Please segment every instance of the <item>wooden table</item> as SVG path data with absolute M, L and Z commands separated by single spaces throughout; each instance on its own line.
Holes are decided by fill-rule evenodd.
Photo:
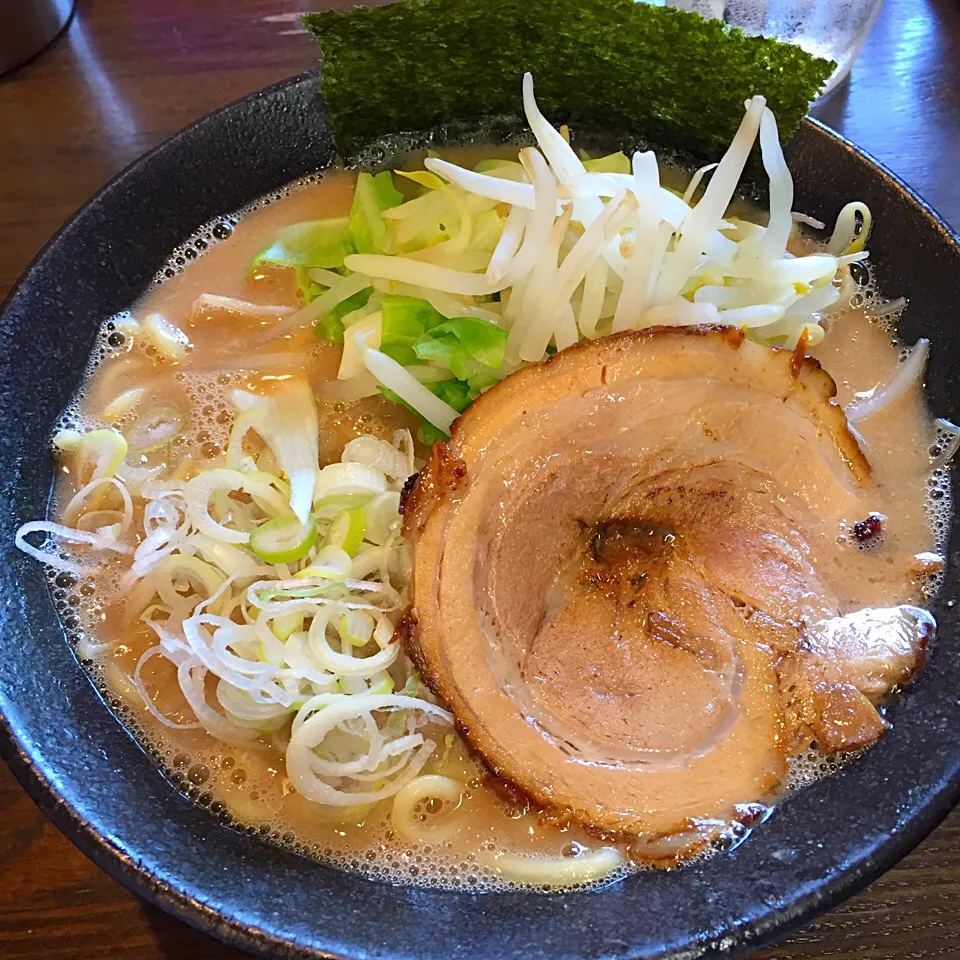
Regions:
M 80 0 L 78 13 L 64 38 L 34 61 L 0 80 L 0 298 L 62 221 L 108 179 L 137 156 L 189 122 L 228 101 L 315 65 L 313 42 L 298 32 L 293 14 L 310 4 L 263 0 Z M 45 820 L 0 763 L 0 955 L 7 960 L 224 960 L 241 956 L 137 900 L 88 861 Z M 960 7 L 957 0 L 889 0 L 851 79 L 814 112 L 903 176 L 960 230 Z M 782 945 L 756 954 L 757 960 L 928 960 L 960 957 L 960 815 L 958 811 L 903 863 L 845 906 L 820 919 Z M 955 304 L 944 311 L 944 322 L 957 322 Z

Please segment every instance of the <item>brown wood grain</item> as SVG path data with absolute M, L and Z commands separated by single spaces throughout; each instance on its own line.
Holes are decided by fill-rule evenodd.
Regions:
M 275 19 L 321 3 L 265 0 L 80 0 L 77 15 L 63 39 L 31 63 L 0 79 L 0 298 L 60 223 L 111 176 L 176 130 L 231 99 L 313 66 L 316 56 L 311 42 L 289 20 Z M 9 960 L 223 960 L 241 956 L 137 900 L 87 860 L 45 820 L 7 770 L 0 765 L 0 957 Z M 960 227 L 960 26 L 959 0 L 889 0 L 850 81 L 815 112 L 903 176 L 956 227 Z M 756 960 L 925 960 L 960 957 L 960 811 L 898 866 L 846 905 L 821 918 L 779 946 L 756 954 Z

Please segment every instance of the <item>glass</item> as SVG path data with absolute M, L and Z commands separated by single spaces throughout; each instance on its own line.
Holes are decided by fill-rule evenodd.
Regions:
M 12 69 L 27 61 L 51 42 L 65 27 L 73 11 L 74 0 L 0 0 L 0 13 L 3 19 L 3 29 L 0 33 L 0 74 Z
M 839 65 L 825 87 L 824 94 L 834 88 L 847 74 L 860 51 L 881 8 L 883 0 L 645 0 L 656 5 L 665 5 L 696 12 L 704 17 L 721 19 L 751 35 L 773 36 L 795 44 L 815 55 L 834 60 Z

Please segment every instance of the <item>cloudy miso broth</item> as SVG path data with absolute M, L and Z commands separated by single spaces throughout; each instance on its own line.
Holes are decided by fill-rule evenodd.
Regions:
M 492 776 L 450 725 L 429 718 L 417 731 L 436 745 L 419 774 L 450 779 L 460 788 L 446 800 L 427 791 L 401 812 L 391 796 L 369 803 L 336 807 L 302 797 L 291 781 L 283 759 L 290 726 L 271 721 L 249 741 L 231 744 L 198 727 L 171 660 L 158 656 L 143 661 L 139 677 L 156 710 L 147 711 L 134 678 L 137 665 L 157 640 L 157 632 L 130 605 L 130 554 L 118 553 L 90 574 L 54 574 L 57 593 L 68 593 L 69 613 L 83 623 L 79 653 L 126 724 L 154 754 L 173 783 L 195 801 L 235 825 L 342 867 L 396 882 L 476 890 L 583 882 L 590 874 L 565 873 L 559 864 L 612 854 L 597 875 L 612 881 L 640 863 L 671 862 L 678 849 L 689 854 L 715 841 L 739 839 L 780 791 L 759 798 L 736 825 L 690 825 L 686 836 L 632 840 L 588 830 L 567 817 L 538 808 L 510 785 Z M 267 398 L 293 380 L 307 382 L 316 399 L 319 465 L 337 464 L 347 443 L 359 437 L 375 437 L 391 445 L 403 429 L 417 437 L 420 419 L 379 392 L 356 401 L 336 382 L 344 348 L 317 335 L 311 324 L 274 338 L 271 331 L 304 305 L 295 271 L 265 264 L 249 270 L 253 260 L 293 223 L 348 216 L 354 193 L 355 175 L 335 171 L 216 224 L 177 251 L 145 299 L 105 325 L 102 352 L 64 423 L 81 430 L 112 428 L 128 437 L 126 463 L 150 483 L 183 482 L 224 465 L 237 417 L 236 392 Z M 914 389 L 857 428 L 873 470 L 870 513 L 882 518 L 882 536 L 866 536 L 842 572 L 846 596 L 864 608 L 921 602 L 939 563 L 934 554 L 944 533 L 948 506 L 939 474 L 931 474 L 930 448 L 936 436 L 920 390 Z M 840 404 L 877 391 L 896 371 L 901 349 L 889 331 L 860 308 L 831 314 L 824 340 L 812 351 L 837 382 Z M 173 357 L 140 331 L 158 314 L 188 340 Z M 66 456 L 56 501 L 65 506 L 79 487 Z M 394 690 L 403 689 L 414 671 L 403 654 L 389 669 Z M 792 783 L 802 783 L 816 766 L 800 748 L 792 762 Z M 134 529 L 144 531 L 144 497 L 133 496 Z M 217 706 L 216 678 L 208 672 L 202 682 L 206 701 Z M 831 535 L 859 539 L 861 515 Z M 110 491 L 101 491 L 103 509 L 118 509 Z M 264 447 L 255 437 L 245 452 L 256 458 Z M 418 466 L 430 449 L 419 439 L 415 450 Z M 241 495 L 236 502 L 248 508 L 257 496 Z M 883 550 L 884 570 L 876 572 L 877 551 Z M 529 864 L 549 863 L 546 873 Z

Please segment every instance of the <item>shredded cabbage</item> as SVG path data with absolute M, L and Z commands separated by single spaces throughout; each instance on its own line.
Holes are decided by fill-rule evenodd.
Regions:
M 400 204 L 402 196 L 395 188 L 389 172 L 385 171 L 375 176 L 365 173 L 359 174 L 349 218 L 347 238 L 353 250 L 360 254 L 393 253 L 394 241 L 382 215 L 385 210 Z
M 350 221 L 346 217 L 302 222 L 286 227 L 277 234 L 270 246 L 255 258 L 251 266 L 251 272 L 264 265 L 279 267 L 310 268 L 341 268 L 345 256 L 351 252 L 347 238 Z

